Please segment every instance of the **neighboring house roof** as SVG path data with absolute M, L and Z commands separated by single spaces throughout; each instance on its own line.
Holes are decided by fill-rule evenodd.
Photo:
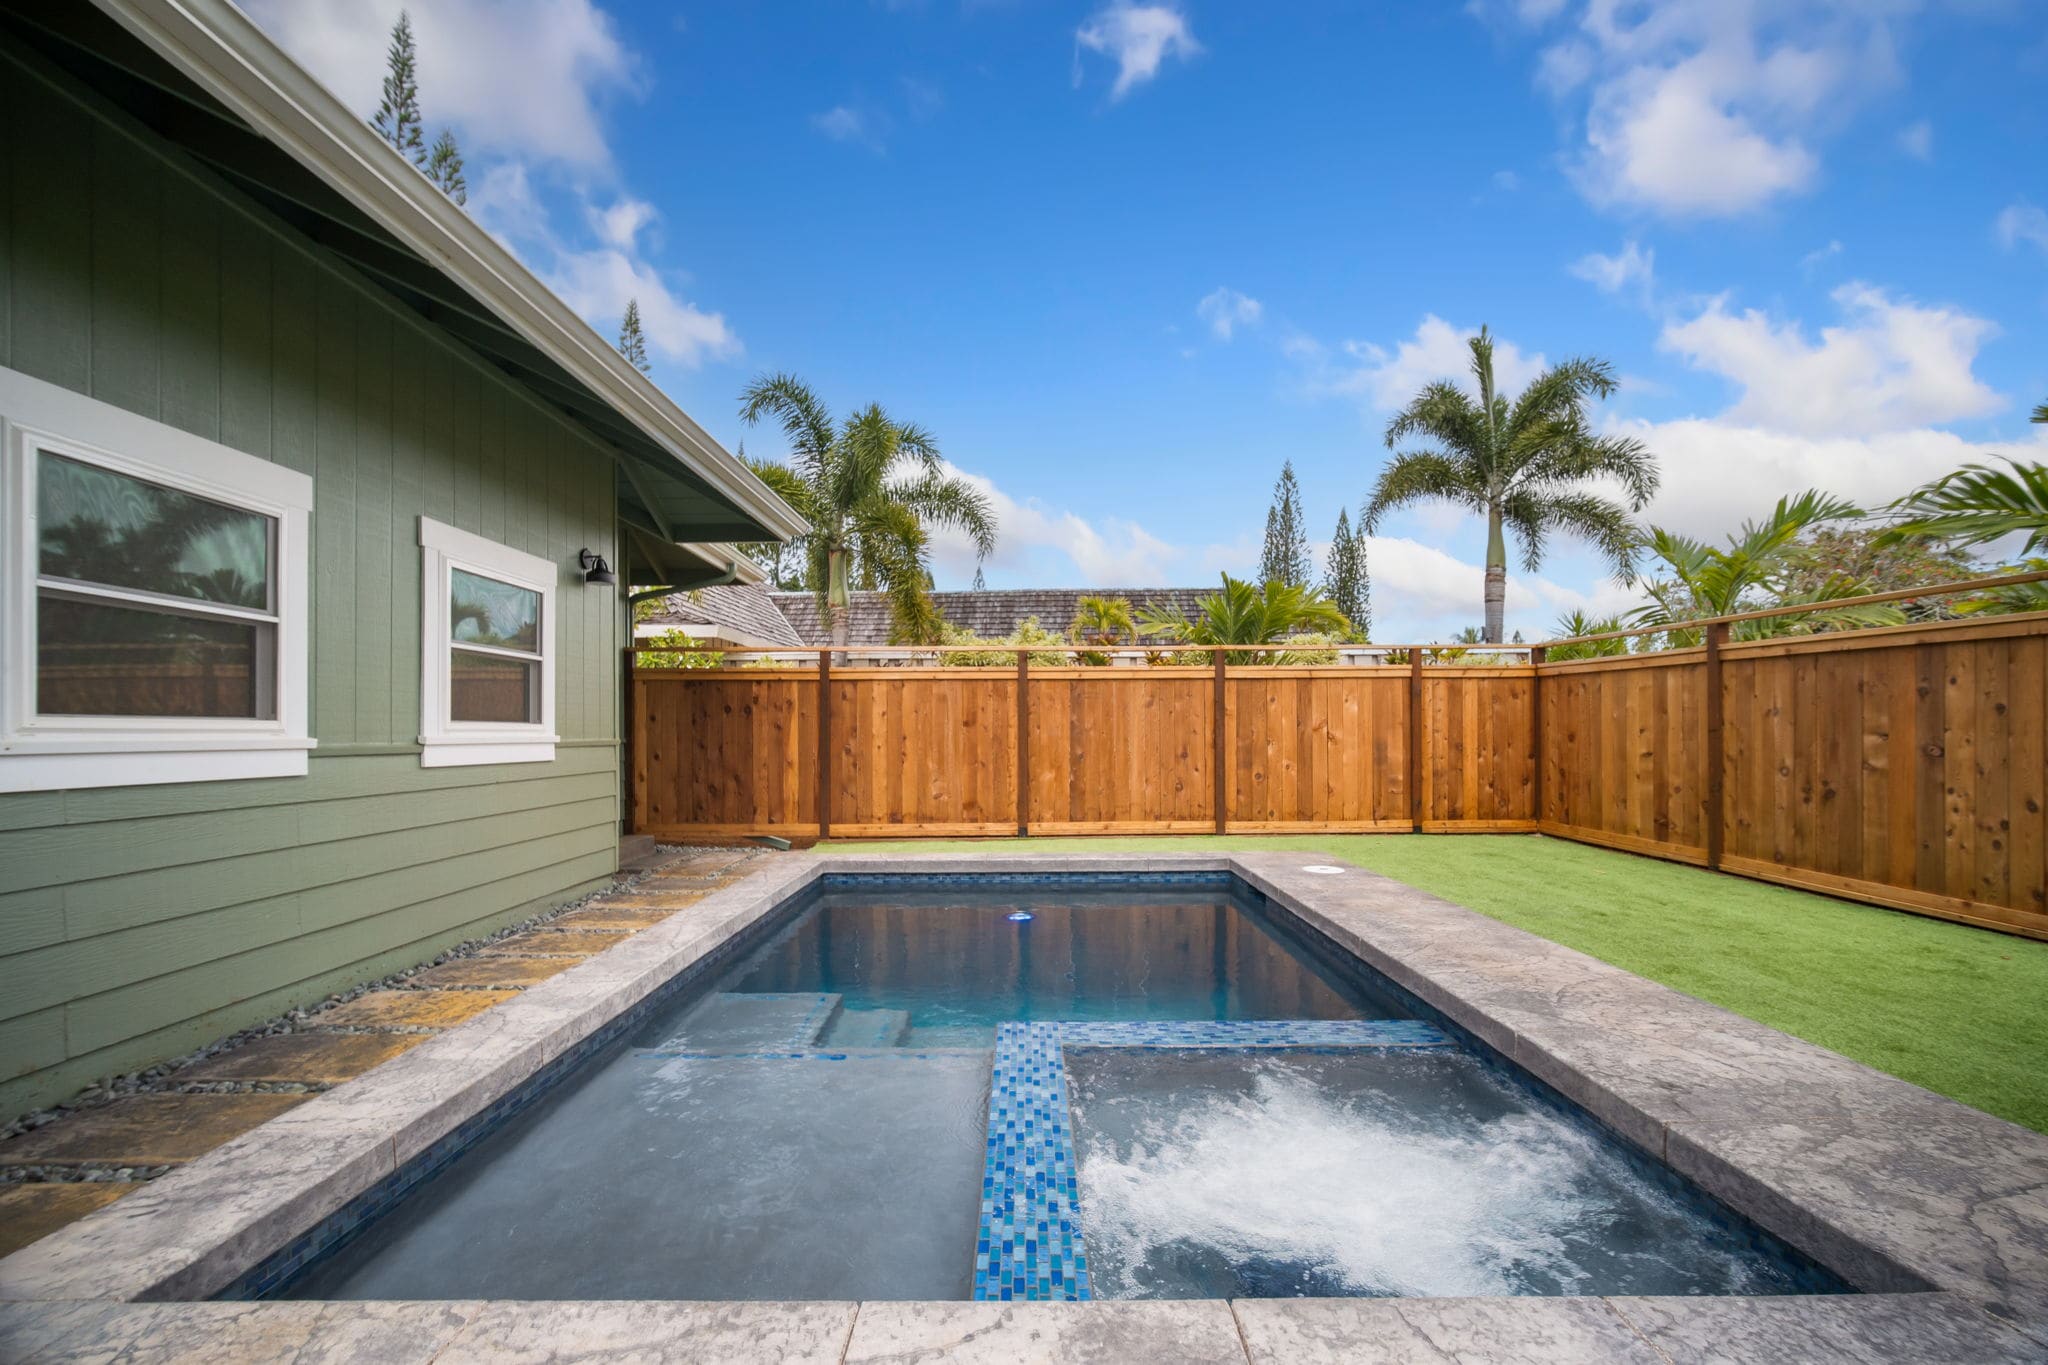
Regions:
M 38 7 L 39 23 L 21 30 L 31 41 L 46 42 L 65 65 L 204 166 L 610 447 L 623 475 L 618 493 L 621 515 L 640 527 L 638 571 L 671 583 L 707 578 L 700 553 L 671 553 L 673 545 L 788 538 L 806 529 L 802 519 L 533 275 L 510 251 L 432 184 L 362 119 L 285 54 L 228 0 L 95 0 L 111 24 L 84 6 Z M 726 574 L 754 578 L 753 566 L 734 553 Z
M 702 631 L 705 639 L 714 637 L 721 642 L 749 646 L 797 646 L 805 643 L 766 590 L 753 586 L 713 586 L 673 594 L 662 600 L 659 610 L 641 625 L 690 632 Z
M 1135 613 L 1148 606 L 1177 606 L 1188 615 L 1195 615 L 1199 599 L 1215 590 L 1210 588 L 1069 588 L 932 592 L 932 600 L 946 620 L 983 638 L 996 639 L 1013 634 L 1026 619 L 1034 618 L 1047 629 L 1063 633 L 1077 614 L 1079 599 L 1090 596 L 1127 599 Z M 851 593 L 848 642 L 855 645 L 884 645 L 889 643 L 893 619 L 887 595 L 877 591 Z M 768 594 L 806 644 L 832 644 L 830 632 L 824 627 L 815 593 L 776 591 Z

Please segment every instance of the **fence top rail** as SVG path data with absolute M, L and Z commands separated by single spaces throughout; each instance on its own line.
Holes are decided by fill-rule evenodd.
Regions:
M 1962 594 L 2048 581 L 2048 571 L 2033 571 L 1943 583 L 1808 603 L 1802 603 L 1658 625 L 1541 641 L 1537 648 L 1548 648 L 1683 631 L 1702 630 L 1709 627 L 1852 607 Z
M 1460 659 L 1499 658 L 1503 662 L 1525 662 L 1534 644 L 1352 644 L 1313 642 L 1294 644 L 1283 642 L 1242 645 L 1043 643 L 1014 645 L 1004 643 L 882 646 L 855 644 L 741 646 L 712 643 L 637 643 L 624 647 L 628 657 L 654 653 L 746 656 L 751 658 L 834 655 L 836 660 L 849 657 L 934 659 L 947 655 L 1000 655 L 1019 656 L 1106 654 L 1142 655 L 1179 654 L 1207 656 L 1219 653 L 1348 655 L 1380 658 L 1400 654 L 1403 664 L 1419 650 L 1427 664 L 1456 664 Z

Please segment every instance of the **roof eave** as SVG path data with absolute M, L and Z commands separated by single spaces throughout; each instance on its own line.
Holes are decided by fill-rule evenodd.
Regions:
M 415 253 L 472 294 L 508 327 L 583 384 L 685 468 L 784 540 L 808 530 L 806 522 L 562 302 L 507 249 L 409 165 L 396 150 L 278 47 L 228 0 L 94 0 L 98 7 Z

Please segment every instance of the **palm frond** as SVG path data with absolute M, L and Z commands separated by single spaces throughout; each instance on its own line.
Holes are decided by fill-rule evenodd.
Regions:
M 1410 436 L 1419 435 L 1431 438 L 1458 455 L 1467 458 L 1483 456 L 1488 446 L 1484 414 L 1463 389 L 1448 381 L 1437 381 L 1426 385 L 1408 405 L 1388 423 L 1384 441 L 1389 449 Z
M 939 468 L 931 468 L 913 480 L 889 485 L 888 495 L 913 510 L 928 523 L 964 531 L 974 542 L 978 556 L 985 559 L 995 551 L 997 524 L 992 502 L 984 493 L 963 479 L 944 474 Z
M 741 391 L 740 418 L 751 427 L 767 416 L 777 420 L 790 444 L 792 459 L 798 470 L 811 478 L 821 475 L 833 444 L 833 426 L 830 412 L 812 389 L 791 373 L 758 376 Z
M 1486 511 L 1485 489 L 1472 483 L 1472 472 L 1460 462 L 1440 453 L 1429 451 L 1400 452 L 1383 469 L 1361 515 L 1360 526 L 1367 534 L 1376 531 L 1385 516 L 1402 507 L 1429 498 L 1443 499 L 1476 512 Z
M 1973 462 L 1900 498 L 1889 510 L 1901 518 L 1884 536 L 1887 541 L 1919 536 L 1941 537 L 1961 546 L 1983 544 L 2015 534 L 2025 534 L 2023 553 L 2031 554 L 2048 550 L 2048 466 L 2007 459 L 2005 470 Z

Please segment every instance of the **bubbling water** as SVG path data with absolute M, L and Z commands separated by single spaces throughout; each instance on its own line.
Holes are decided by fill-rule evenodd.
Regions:
M 1341 1062 L 1270 1057 L 1235 1059 L 1233 1083 L 1160 1092 L 1119 1067 L 1120 1083 L 1076 1098 L 1082 1214 L 1097 1292 L 1107 1297 L 1167 1297 L 1221 1293 L 1445 1296 L 1622 1292 L 1630 1286 L 1655 1286 L 1657 1292 L 1770 1292 L 1735 1250 L 1699 1247 L 1682 1210 L 1586 1131 L 1518 1104 L 1477 1076 L 1477 1066 L 1438 1058 L 1378 1059 L 1378 1064 L 1413 1068 L 1451 1082 L 1447 1093 L 1422 1097 L 1405 1085 L 1389 1090 L 1333 1083 Z

